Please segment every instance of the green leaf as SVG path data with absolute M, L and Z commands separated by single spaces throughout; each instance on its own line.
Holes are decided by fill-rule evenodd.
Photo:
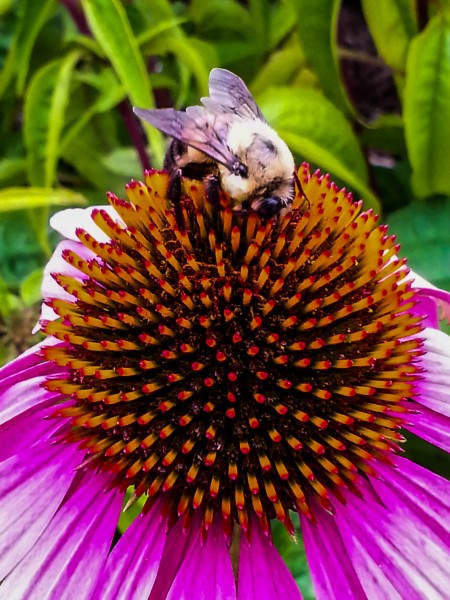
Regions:
M 161 36 L 162 34 L 166 35 L 172 30 L 178 31 L 179 25 L 184 23 L 188 20 L 184 18 L 170 18 L 172 19 L 165 20 L 158 23 L 149 27 L 140 34 L 137 38 L 138 45 L 141 49 L 145 49 L 146 45 L 158 36 Z
M 210 0 L 206 2 L 203 0 L 192 0 L 189 11 L 189 15 L 196 25 L 201 36 L 208 39 L 219 33 L 227 32 L 228 39 L 234 34 L 239 34 L 248 38 L 249 32 L 253 32 L 253 23 L 249 11 L 236 0 Z
M 15 306 L 15 300 L 17 303 L 17 299 L 12 296 L 4 279 L 0 275 L 0 316 L 3 321 L 7 319 L 13 310 Z
M 414 202 L 408 206 L 389 215 L 388 222 L 392 233 L 396 234 L 401 245 L 400 254 L 407 257 L 409 266 L 419 274 L 435 285 L 450 290 L 450 198 L 435 198 L 426 203 Z
M 272 50 L 277 47 L 296 26 L 297 14 L 294 8 L 293 3 L 289 0 L 283 0 L 280 2 L 274 3 L 271 7 L 269 16 L 268 29 L 268 49 Z
M 119 520 L 118 525 L 118 530 L 122 535 L 138 516 L 141 512 L 147 498 L 148 497 L 144 495 L 136 501 L 126 510 L 122 510 Z M 130 500 L 135 499 L 132 488 L 129 488 L 126 493 L 124 500 L 124 508 Z
M 43 275 L 43 269 L 39 268 L 30 273 L 22 282 L 20 286 L 20 296 L 25 305 L 29 307 L 36 303 L 40 301 L 41 297 L 41 287 Z
M 129 23 L 123 5 L 117 0 L 81 0 L 91 31 L 111 62 L 131 101 L 134 105 L 146 108 L 154 108 L 154 101 L 151 91 L 150 81 L 148 76 L 143 58 L 139 50 L 138 43 Z M 153 160 L 156 165 L 162 164 L 164 149 L 162 134 L 147 123 L 143 123 L 149 139 Z
M 59 154 L 59 141 L 64 122 L 64 116 L 69 97 L 71 78 L 74 67 L 82 54 L 78 50 L 72 52 L 63 58 L 46 65 L 38 71 L 32 80 L 27 93 L 24 110 L 24 133 L 28 154 L 29 179 L 32 184 L 47 187 L 53 186 L 56 176 L 56 171 Z
M 346 114 L 352 115 L 354 111 L 348 100 L 341 80 L 338 59 L 336 36 L 337 24 L 341 0 L 315 0 L 313 8 L 310 0 L 292 0 L 297 12 L 297 22 L 300 39 L 306 58 L 316 72 L 322 88 L 330 100 Z
M 52 14 L 56 4 L 56 0 L 21 0 L 18 9 L 19 17 L 14 39 L 11 45 L 2 71 L 0 75 L 0 95 L 1 97 L 4 93 L 16 73 L 16 91 L 17 95 L 22 95 L 28 71 L 30 59 L 34 44 L 40 30 Z
M 7 188 L 0 191 L 0 213 L 8 212 L 16 210 L 27 210 L 55 205 L 61 206 L 82 205 L 86 203 L 84 196 L 80 194 L 64 188 L 57 189 L 40 187 L 16 187 L 14 188 Z
M 313 600 L 315 596 L 305 552 L 303 541 L 301 536 L 297 535 L 295 537 L 290 535 L 280 521 L 274 520 L 272 523 L 272 528 L 273 540 L 276 547 L 294 578 L 301 591 L 304 600 Z M 299 529 L 299 521 L 298 516 L 294 513 L 289 513 L 296 531 Z
M 287 45 L 283 48 L 276 52 L 272 53 L 265 65 L 260 68 L 255 79 L 251 85 L 252 93 L 257 94 L 261 93 L 267 88 L 273 86 L 285 85 L 291 82 L 303 67 L 305 63 L 303 53 L 296 39 L 294 42 Z
M 8 13 L 11 9 L 13 5 L 14 1 L 15 0 L 0 0 L 0 16 L 2 16 Z
M 405 70 L 407 54 L 410 41 L 417 32 L 417 25 L 415 21 L 411 0 L 379 0 L 375 2 L 371 0 L 362 0 L 362 6 L 363 12 L 379 53 L 390 67 L 401 72 Z
M 115 149 L 110 153 L 101 159 L 102 164 L 111 172 L 122 176 L 128 179 L 139 179 L 142 175 L 142 169 L 139 162 L 137 153 L 135 147 L 120 147 Z
M 77 96 L 75 99 L 74 108 L 78 109 L 78 113 L 72 124 L 65 132 L 60 147 L 63 156 L 67 147 L 74 139 L 81 135 L 83 131 L 90 123 L 92 119 L 96 114 L 110 111 L 126 97 L 122 84 L 118 80 L 112 68 L 109 66 L 99 72 L 90 72 L 76 73 L 75 79 L 94 87 L 98 93 L 98 98 L 85 108 Z
M 380 207 L 379 202 L 369 188 L 367 169 L 364 157 L 351 127 L 341 112 L 328 100 L 322 95 L 314 90 L 283 88 L 276 88 L 268 91 L 258 98 L 259 104 L 266 118 L 300 159 L 312 162 L 341 180 L 364 198 L 366 206 L 378 211 Z
M 406 139 L 409 156 L 413 170 L 412 187 L 419 198 L 423 198 L 435 194 L 450 194 L 450 170 L 448 165 L 450 150 L 450 25 L 437 15 L 427 26 L 424 31 L 412 41 L 407 64 L 407 74 L 404 103 L 404 114 Z
M 26 160 L 23 158 L 6 158 L 0 161 L 0 186 L 2 187 L 16 183 L 25 183 L 26 177 Z

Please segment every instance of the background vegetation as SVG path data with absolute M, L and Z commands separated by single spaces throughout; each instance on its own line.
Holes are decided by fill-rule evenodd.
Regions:
M 164 148 L 162 136 L 150 127 L 143 129 L 131 111 L 131 107 L 189 106 L 206 94 L 209 69 L 218 65 L 236 72 L 246 81 L 270 123 L 289 144 L 298 161 L 306 161 L 324 171 L 381 214 L 397 235 L 411 267 L 440 287 L 450 289 L 450 0 L 176 0 L 0 0 L 0 361 L 9 359 L 31 344 L 29 333 L 37 314 L 42 269 L 56 242 L 47 225 L 50 212 L 65 206 L 103 203 L 107 189 L 120 194 L 129 178 L 142 178 L 143 167 L 161 167 Z M 299 552 L 276 530 L 276 538 L 306 597 L 312 596 L 305 562 L 298 561 Z M 440 453 L 414 441 L 412 446 L 418 460 L 445 474 L 447 466 Z

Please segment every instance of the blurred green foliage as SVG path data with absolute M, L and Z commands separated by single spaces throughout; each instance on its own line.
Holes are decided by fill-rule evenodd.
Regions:
M 26 347 L 38 299 L 42 269 L 56 241 L 47 227 L 49 212 L 63 206 L 102 203 L 107 189 L 120 194 L 129 178 L 140 178 L 144 167 L 161 167 L 165 144 L 160 133 L 135 119 L 130 106 L 152 107 L 173 106 L 180 108 L 196 103 L 206 93 L 210 68 L 219 66 L 232 70 L 245 80 L 269 122 L 289 144 L 298 162 L 305 161 L 331 174 L 332 178 L 364 199 L 365 206 L 382 213 L 401 242 L 412 267 L 440 287 L 450 287 L 450 0 L 175 0 L 0 0 L 0 335 L 0 363 Z M 313 597 L 304 559 L 299 568 L 300 547 L 293 548 L 287 536 L 276 529 L 275 540 L 307 597 Z

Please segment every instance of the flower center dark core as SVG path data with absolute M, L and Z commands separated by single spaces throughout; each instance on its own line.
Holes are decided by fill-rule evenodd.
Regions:
M 293 533 L 289 510 L 310 514 L 314 501 L 331 511 L 333 499 L 342 500 L 341 489 L 348 488 L 358 493 L 357 477 L 376 474 L 376 461 L 393 463 L 408 398 L 413 398 L 420 344 L 421 319 L 410 313 L 415 301 L 404 262 L 395 257 L 398 247 L 371 211 L 360 213 L 361 206 L 319 173 L 311 175 L 304 164 L 298 174 L 308 200 L 297 194 L 292 211 L 278 220 L 262 221 L 254 214 L 233 213 L 224 194 L 219 208 L 206 201 L 201 185 L 185 180 L 182 207 L 187 231 L 180 231 L 165 200 L 169 176 L 162 172 L 146 172 L 146 184 L 133 182 L 127 186 L 128 202 L 109 194 L 109 200 L 122 220 L 113 221 L 105 210 L 94 210 L 93 220 L 111 239 L 106 244 L 95 241 L 85 230 L 76 230 L 79 240 L 93 255 L 87 260 L 66 249 L 64 259 L 80 271 L 80 280 L 56 273 L 55 280 L 73 296 L 73 301 L 47 300 L 61 319 L 44 324 L 45 332 L 63 342 L 44 350 L 45 358 L 68 370 L 63 375 L 46 383 L 46 388 L 72 398 L 73 406 L 56 409 L 57 416 L 68 420 L 66 439 L 82 446 L 90 457 L 85 466 L 112 471 L 113 484 L 123 489 L 133 485 L 136 498 L 147 493 L 149 501 L 163 494 L 173 522 L 182 515 L 188 525 L 195 511 L 201 511 L 205 531 L 217 514 L 229 532 L 236 522 L 246 531 L 252 513 L 267 532 L 270 519 L 277 518 Z

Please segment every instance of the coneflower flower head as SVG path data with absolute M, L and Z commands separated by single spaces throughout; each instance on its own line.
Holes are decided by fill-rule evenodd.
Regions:
M 271 524 L 278 518 L 292 535 L 298 532 L 291 515 L 298 513 L 314 586 L 319 600 L 381 598 L 446 598 L 450 582 L 448 576 L 450 497 L 448 482 L 400 456 L 404 428 L 449 452 L 450 448 L 450 353 L 448 336 L 438 330 L 438 309 L 449 315 L 450 295 L 409 273 L 395 239 L 372 213 L 325 177 L 303 165 L 297 173 L 304 193 L 297 192 L 291 211 L 275 220 L 262 220 L 255 214 L 232 211 L 228 197 L 222 192 L 218 206 L 209 202 L 201 182 L 182 179 L 182 229 L 167 201 L 168 173 L 147 171 L 144 182 L 130 182 L 126 200 L 109 193 L 109 207 L 63 211 L 53 217 L 52 225 L 65 236 L 45 269 L 41 326 L 48 338 L 0 371 L 0 511 L 6 522 L 0 529 L 2 593 L 34 599 L 69 597 L 94 600 L 111 598 L 281 600 L 300 598 L 297 586 L 271 542 Z M 142 513 L 113 546 L 113 537 L 125 496 L 128 504 L 141 500 Z
M 410 312 L 415 300 L 403 261 L 396 258 L 398 246 L 371 211 L 361 212 L 361 206 L 318 173 L 310 176 L 306 165 L 298 172 L 307 198 L 296 196 L 292 212 L 279 220 L 262 221 L 253 213 L 241 217 L 224 204 L 219 210 L 206 200 L 199 183 L 185 182 L 183 209 L 186 228 L 181 232 L 164 201 L 167 175 L 147 172 L 146 183 L 133 182 L 127 186 L 128 202 L 109 194 L 109 201 L 121 219 L 114 220 L 106 210 L 93 210 L 92 219 L 110 240 L 99 243 L 83 229 L 76 230 L 79 240 L 92 255 L 90 259 L 65 249 L 63 259 L 82 273 L 83 280 L 55 273 L 55 280 L 73 298 L 46 300 L 60 318 L 44 324 L 44 332 L 66 343 L 42 350 L 44 358 L 68 369 L 64 376 L 47 381 L 46 389 L 74 399 L 70 406 L 55 410 L 55 415 L 70 419 L 71 427 L 62 436 L 87 450 L 90 466 L 113 472 L 115 485 L 123 489 L 133 485 L 136 496 L 163 497 L 173 522 L 181 516 L 187 528 L 195 510 L 200 511 L 205 532 L 217 515 L 229 533 L 236 522 L 246 532 L 252 513 L 266 532 L 276 517 L 294 534 L 288 511 L 311 512 L 311 498 L 331 511 L 330 494 L 340 499 L 342 487 L 354 490 L 358 474 L 376 474 L 376 461 L 389 462 L 403 437 L 399 431 L 406 412 L 405 401 L 412 396 L 417 369 L 413 362 L 420 352 L 421 319 Z

